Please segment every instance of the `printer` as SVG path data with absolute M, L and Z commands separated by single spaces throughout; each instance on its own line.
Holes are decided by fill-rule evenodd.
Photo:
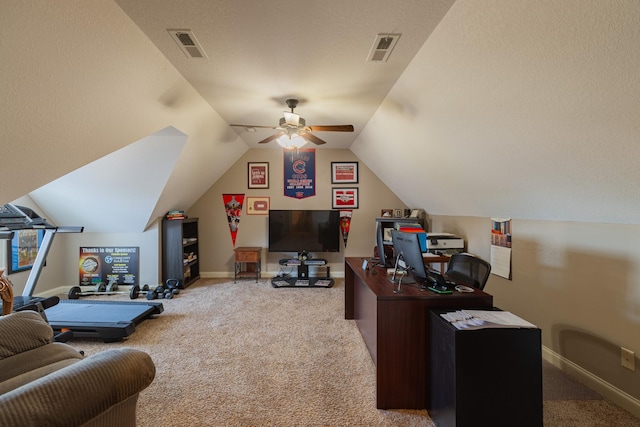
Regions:
M 464 240 L 460 237 L 450 233 L 426 233 L 426 252 L 435 253 L 440 253 L 450 255 L 454 253 L 463 252 L 464 250 Z

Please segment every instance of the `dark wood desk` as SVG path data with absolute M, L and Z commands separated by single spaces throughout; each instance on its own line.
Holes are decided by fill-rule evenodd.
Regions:
M 430 321 L 429 310 L 439 308 L 487 308 L 493 306 L 493 296 L 478 290 L 473 293 L 456 293 L 445 295 L 437 294 L 427 290 L 421 292 L 418 285 L 402 285 L 403 293 L 393 293 L 394 284 L 390 282 L 385 269 L 378 267 L 370 267 L 366 271 L 362 269 L 363 261 L 367 259 L 369 267 L 372 263 L 368 258 L 350 257 L 345 259 L 345 320 L 354 318 L 376 367 L 376 407 L 380 409 L 427 409 L 429 400 L 429 371 Z

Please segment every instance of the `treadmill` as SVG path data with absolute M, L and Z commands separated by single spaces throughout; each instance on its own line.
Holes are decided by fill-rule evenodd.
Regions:
M 14 296 L 14 311 L 29 310 L 38 311 L 48 322 L 56 333 L 71 331 L 74 337 L 99 337 L 105 342 L 118 342 L 135 332 L 135 326 L 144 320 L 163 312 L 164 308 L 161 302 L 149 301 L 143 302 L 88 300 L 83 301 L 77 300 L 61 299 L 57 296 L 45 298 L 32 296 L 53 240 L 57 233 L 83 233 L 83 227 L 79 226 L 56 227 L 48 223 L 31 209 L 10 204 L 0 206 L 0 238 L 11 239 L 15 231 L 29 229 L 44 229 L 44 237 L 29 275 L 22 296 Z

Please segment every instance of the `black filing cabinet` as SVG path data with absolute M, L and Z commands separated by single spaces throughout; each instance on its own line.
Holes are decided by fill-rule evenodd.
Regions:
M 543 425 L 541 332 L 539 328 L 489 328 L 474 330 L 459 330 L 439 315 L 444 311 L 431 311 L 431 323 L 429 405 L 428 413 L 438 427 L 468 427 L 500 426 L 539 427 Z

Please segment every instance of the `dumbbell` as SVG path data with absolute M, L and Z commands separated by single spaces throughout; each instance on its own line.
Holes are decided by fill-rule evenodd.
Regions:
M 180 283 L 178 279 L 167 279 L 165 283 L 165 291 L 166 293 L 168 289 L 173 295 L 178 295 L 180 292 Z
M 134 285 L 131 289 L 130 294 L 130 299 L 136 299 L 140 293 L 145 293 L 148 300 L 160 299 L 164 298 L 169 299 L 173 298 L 173 292 L 161 286 L 158 286 L 152 290 L 146 284 L 141 290 L 138 285 Z
M 129 292 L 118 292 L 118 284 L 113 282 L 107 285 L 103 282 L 99 282 L 95 287 L 93 291 L 82 291 L 81 286 L 75 286 L 70 289 L 68 295 L 68 299 L 78 299 L 83 296 L 101 295 L 125 294 Z
M 129 293 L 131 299 L 137 299 L 140 294 L 142 293 L 146 294 L 146 298 L 149 300 L 152 300 L 157 298 L 156 291 L 154 290 L 150 290 L 149 285 L 145 284 L 142 288 L 137 284 L 133 286 L 132 286 Z
M 171 299 L 172 299 L 175 294 L 174 291 L 178 289 L 172 289 L 165 286 L 160 285 L 156 287 L 156 292 L 158 296 L 158 298 Z

